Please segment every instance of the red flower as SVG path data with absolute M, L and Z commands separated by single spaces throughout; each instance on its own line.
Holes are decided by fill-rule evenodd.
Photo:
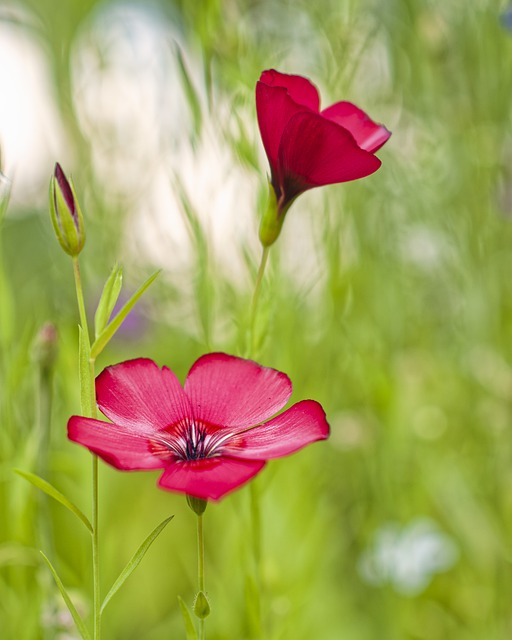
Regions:
M 339 102 L 321 111 L 318 91 L 310 81 L 301 76 L 282 74 L 272 69 L 263 72 L 256 86 L 256 102 L 258 121 L 264 147 L 270 164 L 272 185 L 276 198 L 277 218 L 282 218 L 295 198 L 306 190 L 319 186 L 349 181 L 364 177 L 376 171 L 382 162 L 373 154 L 387 141 L 391 134 L 384 126 L 375 123 L 358 107 L 348 102 Z M 270 245 L 277 237 L 282 223 L 281 219 L 276 237 L 261 238 L 264 245 Z
M 98 407 L 113 423 L 77 416 L 70 417 L 67 434 L 71 440 L 83 445 L 113 466 L 122 470 L 164 469 L 158 485 L 163 489 L 179 492 L 199 498 L 216 500 L 248 481 L 263 468 L 267 460 L 290 454 L 315 441 L 328 438 L 329 429 L 322 406 L 313 400 L 301 401 L 273 419 L 267 420 L 284 406 L 291 395 L 292 384 L 285 374 L 257 363 L 221 353 L 212 353 L 199 358 L 191 368 L 183 388 L 174 373 L 166 367 L 160 369 L 151 359 L 136 359 L 108 367 L 96 378 Z

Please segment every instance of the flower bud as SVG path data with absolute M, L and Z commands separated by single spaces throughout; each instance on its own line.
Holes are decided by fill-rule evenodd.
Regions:
M 208 599 L 206 595 L 203 591 L 199 591 L 196 596 L 194 603 L 193 610 L 196 617 L 200 619 L 204 619 L 210 615 L 211 610 L 210 605 Z
M 272 183 L 269 183 L 269 195 L 267 208 L 261 219 L 259 231 L 259 237 L 261 242 L 264 247 L 269 247 L 276 241 L 280 234 L 283 223 L 287 212 L 293 201 L 288 202 L 283 209 L 278 202 L 276 192 Z
M 74 257 L 80 253 L 85 243 L 85 231 L 82 213 L 76 197 L 75 191 L 72 182 L 67 179 L 59 164 L 57 162 L 50 184 L 50 209 L 53 226 L 59 242 L 65 252 Z
M 188 505 L 194 513 L 199 516 L 203 514 L 206 509 L 208 502 L 205 500 L 189 495 L 186 496 Z

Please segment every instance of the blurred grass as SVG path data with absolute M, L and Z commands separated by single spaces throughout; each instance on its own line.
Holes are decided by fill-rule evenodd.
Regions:
M 412 0 L 345 2 L 206 1 L 193 3 L 177 1 L 152 4 L 180 37 L 181 81 L 193 116 L 188 134 L 198 159 L 206 123 L 228 140 L 233 165 L 266 190 L 252 91 L 261 70 L 270 67 L 310 76 L 321 89 L 324 106 L 341 98 L 355 101 L 395 133 L 380 153 L 384 167 L 370 179 L 305 194 L 294 205 L 272 257 L 262 296 L 261 362 L 286 371 L 294 382 L 294 401 L 310 396 L 323 403 L 333 428 L 332 440 L 270 465 L 258 481 L 263 495 L 267 637 L 274 640 L 305 639 L 505 640 L 511 636 L 512 433 L 512 242 L 511 97 L 512 36 L 499 21 L 505 5 L 484 0 L 470 4 Z M 41 462 L 37 446 L 39 374 L 32 347 L 39 328 L 49 319 L 59 326 L 59 351 L 53 382 L 48 479 L 87 510 L 89 499 L 89 455 L 65 440 L 65 423 L 78 410 L 75 303 L 70 264 L 52 236 L 44 190 L 32 205 L 12 203 L 1 228 L 0 489 L 0 626 L 2 638 L 32 639 L 60 637 L 47 608 L 58 611 L 58 597 L 36 551 L 44 544 L 67 586 L 78 590 L 89 579 L 89 541 L 72 517 L 58 505 L 46 504 L 11 469 L 35 470 Z M 200 210 L 183 183 L 179 198 L 196 254 L 184 267 L 170 261 L 142 304 L 147 328 L 139 340 L 120 338 L 102 356 L 99 366 L 144 354 L 172 367 L 182 379 L 195 358 L 209 348 L 237 352 L 259 249 L 253 241 L 209 247 L 209 232 L 217 222 Z M 140 542 L 158 522 L 173 512 L 177 515 L 111 605 L 105 617 L 105 637 L 157 639 L 184 636 L 176 596 L 192 601 L 195 585 L 194 520 L 183 499 L 154 489 L 157 474 L 122 474 L 101 467 L 104 594 Z M 74 179 L 86 206 L 88 239 L 82 262 L 91 309 L 112 264 L 121 260 L 131 292 L 155 266 L 128 241 L 133 202 L 120 196 L 94 165 L 95 141 L 83 127 L 73 97 L 73 55 L 88 21 L 110 3 L 17 0 L 35 16 L 35 35 L 47 54 Z M 248 562 L 248 494 L 244 489 L 206 511 L 207 583 L 213 606 L 207 634 L 213 640 L 247 638 L 243 568 Z M 427 515 L 456 543 L 460 555 L 452 569 L 437 575 L 419 595 L 403 595 L 387 579 L 379 586 L 367 584 L 357 568 L 379 529 L 391 520 L 405 525 Z M 241 205 L 236 224 L 255 231 L 259 195 L 250 218 Z M 227 268 L 222 258 L 232 253 L 237 267 Z M 86 611 L 88 591 L 76 593 Z M 47 510 L 49 527 L 41 531 L 41 516 Z M 155 171 L 165 154 L 144 170 Z M 137 193 L 136 209 L 147 206 Z

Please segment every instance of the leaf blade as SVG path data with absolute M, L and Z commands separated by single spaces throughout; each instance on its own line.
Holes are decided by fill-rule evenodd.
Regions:
M 104 599 L 100 609 L 100 615 L 102 614 L 107 604 L 124 583 L 127 579 L 140 563 L 152 544 L 166 526 L 174 517 L 174 514 L 161 522 L 149 535 L 142 543 L 118 577 Z
M 96 311 L 94 320 L 95 324 L 95 337 L 98 337 L 107 325 L 119 297 L 121 291 L 123 274 L 121 267 L 115 264 L 104 286 Z
M 182 598 L 178 595 L 178 599 L 180 607 L 184 622 L 186 634 L 186 640 L 198 640 L 198 636 L 193 620 L 192 615 L 188 607 Z
M 92 640 L 84 622 L 73 603 L 62 582 L 52 564 L 45 554 L 41 550 L 40 552 L 48 566 L 53 576 L 57 586 L 72 616 L 76 626 L 81 635 L 84 640 Z
M 33 473 L 17 469 L 15 469 L 15 473 L 16 473 L 54 499 L 65 507 L 82 521 L 91 534 L 93 533 L 93 528 L 87 516 L 70 500 L 63 495 L 63 494 L 47 481 Z
M 156 278 L 159 274 L 161 270 L 158 270 L 149 277 L 131 297 L 95 340 L 91 348 L 91 358 L 96 359 L 116 332 L 128 314 L 132 309 L 143 294 Z

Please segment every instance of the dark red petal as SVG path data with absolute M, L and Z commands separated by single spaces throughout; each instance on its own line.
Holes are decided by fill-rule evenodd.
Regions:
M 164 467 L 166 463 L 152 454 L 150 451 L 148 438 L 140 433 L 128 431 L 122 426 L 79 416 L 72 416 L 68 422 L 68 435 L 69 439 L 84 446 L 102 458 L 106 462 L 120 470 L 141 470 L 158 469 Z
M 67 178 L 62 169 L 59 163 L 55 163 L 54 175 L 69 210 L 74 218 L 76 213 L 75 202 L 72 190 L 69 183 Z
M 96 379 L 97 402 L 102 412 L 114 422 L 134 431 L 149 432 L 163 428 L 191 415 L 189 402 L 182 387 L 174 373 L 167 368 L 160 369 L 156 363 L 149 359 L 142 358 L 124 362 L 106 368 Z
M 288 455 L 316 441 L 326 439 L 329 435 L 329 428 L 323 408 L 318 402 L 311 400 L 299 402 L 283 413 L 262 425 L 235 436 L 222 447 L 222 453 L 238 458 L 266 460 Z
M 318 112 L 318 95 L 316 108 L 295 100 L 286 87 L 268 84 L 260 80 L 256 86 L 256 103 L 258 122 L 263 143 L 269 162 L 273 177 L 276 173 L 279 144 L 283 131 L 291 117 L 297 113 L 312 109 Z M 267 74 L 272 72 L 263 72 L 262 79 Z
M 185 391 L 190 401 L 194 417 L 205 422 L 219 427 L 236 428 L 252 426 L 267 419 L 281 409 L 287 403 L 292 391 L 292 385 L 287 375 L 274 369 L 262 366 L 253 361 L 240 358 L 222 353 L 213 353 L 200 357 L 192 367 L 185 382 Z
M 381 163 L 377 157 L 359 147 L 350 132 L 344 128 L 318 114 L 308 113 L 299 113 L 292 118 L 284 130 L 279 151 L 278 166 L 280 184 L 288 201 L 303 191 L 314 187 L 350 181 L 364 177 L 374 172 L 380 167 Z
M 261 461 L 245 460 L 235 460 L 230 458 L 218 457 L 184 462 L 178 462 L 166 468 L 158 483 L 161 488 L 190 495 L 206 500 L 218 500 L 228 493 L 234 490 L 255 476 L 263 467 L 265 463 Z
M 339 102 L 322 111 L 321 115 L 349 130 L 360 147 L 369 152 L 374 153 L 391 137 L 391 132 L 382 125 L 376 123 L 363 111 L 355 105 L 349 102 Z
M 270 87 L 280 87 L 285 88 L 293 101 L 300 105 L 302 105 L 313 111 L 319 112 L 320 100 L 317 88 L 307 78 L 297 75 L 293 75 L 281 73 L 273 69 L 262 72 L 259 82 Z

